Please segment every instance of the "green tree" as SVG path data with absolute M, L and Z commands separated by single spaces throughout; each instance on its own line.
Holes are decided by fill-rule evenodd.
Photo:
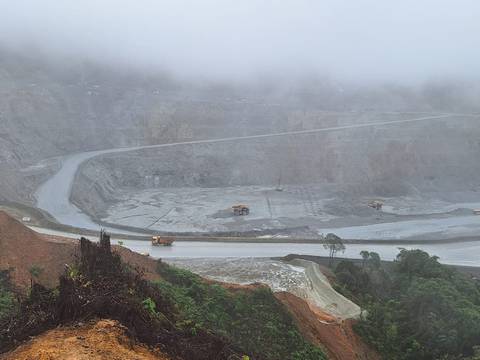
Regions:
M 401 249 L 393 265 L 385 266 L 377 254 L 370 252 L 365 269 L 357 271 L 354 266 L 340 263 L 336 268 L 337 281 L 348 290 L 343 294 L 349 295 L 349 291 L 365 310 L 365 315 L 355 326 L 356 331 L 368 342 L 374 346 L 385 358 L 396 360 L 477 360 L 480 341 L 480 282 L 438 262 L 438 258 L 420 250 L 411 250 Z M 366 278 L 361 277 L 358 273 L 362 273 Z
M 378 253 L 374 252 L 369 252 L 368 261 L 369 266 L 375 269 L 380 269 L 381 265 L 381 259 Z
M 400 249 L 400 253 L 398 254 L 396 259 L 397 271 L 401 274 L 407 275 L 408 279 L 412 279 L 412 277 L 417 276 L 429 278 L 449 276 L 450 271 L 448 271 L 446 267 L 442 266 L 438 261 L 438 257 L 429 255 L 429 254 L 421 250 L 412 250 Z
M 329 265 L 331 266 L 336 255 L 338 251 L 344 252 L 346 248 L 341 238 L 335 234 L 331 233 L 329 233 L 325 236 L 324 240 L 324 244 L 323 245 L 325 249 L 329 250 Z
M 366 268 L 365 267 L 366 262 L 368 259 L 370 255 L 370 253 L 368 251 L 364 250 L 363 249 L 360 253 L 360 254 L 362 257 L 362 269 Z

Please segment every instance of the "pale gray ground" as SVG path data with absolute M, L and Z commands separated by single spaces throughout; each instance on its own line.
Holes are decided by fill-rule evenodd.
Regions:
M 320 271 L 317 264 L 303 260 L 295 260 L 291 263 L 260 258 L 230 258 L 226 259 L 169 259 L 167 262 L 176 266 L 187 269 L 202 276 L 215 280 L 232 283 L 242 284 L 261 283 L 268 285 L 274 292 L 281 291 L 287 291 L 311 302 L 330 314 L 342 318 L 354 318 L 359 316 L 361 311 L 358 306 L 335 291 L 331 286 L 327 279 Z
M 312 225 L 316 222 L 320 222 L 330 220 L 337 217 L 326 212 L 325 204 L 333 199 L 321 198 L 322 190 L 320 186 L 284 186 L 282 191 L 276 191 L 275 187 L 257 186 L 228 187 L 220 188 L 164 188 L 154 189 L 137 192 L 123 192 L 121 200 L 108 210 L 108 216 L 101 220 L 108 222 L 150 229 L 154 231 L 193 232 L 238 231 L 276 229 L 306 225 Z M 251 210 L 250 214 L 244 217 L 234 216 L 230 207 L 235 204 L 248 204 Z
M 319 235 L 333 232 L 343 238 L 352 239 L 381 239 L 394 240 L 414 238 L 420 239 L 442 239 L 475 235 L 480 233 L 480 216 L 474 216 L 472 210 L 480 208 L 480 202 L 456 202 L 438 199 L 443 194 L 429 194 L 391 198 L 383 198 L 385 205 L 383 211 L 376 212 L 367 207 L 368 198 L 361 198 L 346 200 L 327 193 L 318 185 L 284 186 L 281 192 L 272 187 L 245 186 L 218 188 L 160 188 L 141 191 L 123 192 L 119 202 L 108 209 L 108 216 L 102 219 L 108 222 L 160 231 L 201 232 L 220 231 L 239 231 L 277 229 L 299 226 L 308 226 Z M 249 204 L 251 211 L 250 216 L 234 217 L 230 208 L 235 203 Z M 476 192 L 457 193 L 450 196 L 459 199 L 467 197 L 472 200 L 480 199 L 480 195 Z M 344 210 L 350 208 L 350 214 L 342 216 L 332 204 L 341 205 Z M 355 226 L 347 226 L 354 222 Z

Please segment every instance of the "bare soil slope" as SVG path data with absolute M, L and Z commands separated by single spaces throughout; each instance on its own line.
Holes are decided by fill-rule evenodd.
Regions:
M 11 275 L 13 284 L 24 290 L 30 286 L 30 277 L 29 269 L 33 266 L 39 266 L 42 270 L 37 282 L 47 287 L 57 286 L 59 277 L 64 272 L 66 264 L 73 264 L 78 254 L 78 241 L 74 239 L 40 234 L 30 229 L 4 212 L 0 211 L 0 269 L 12 269 Z M 152 259 L 115 245 L 113 249 L 121 255 L 123 261 L 144 274 L 146 280 L 152 280 L 160 278 L 156 272 L 156 261 Z
M 160 352 L 152 350 L 141 344 L 135 343 L 126 335 L 126 329 L 116 321 L 110 320 L 100 320 L 82 326 L 62 327 L 49 331 L 33 339 L 22 345 L 15 350 L 0 356 L 0 360 L 28 360 L 32 359 L 41 360 L 52 360 L 56 359 L 69 360 L 98 360 L 102 359 L 129 360 L 133 359 L 138 360 L 168 360 L 170 358 Z
M 13 283 L 21 288 L 29 287 L 30 279 L 29 269 L 33 266 L 39 266 L 42 270 L 38 281 L 43 285 L 49 287 L 55 286 L 61 273 L 63 272 L 65 264 L 73 262 L 77 249 L 74 241 L 57 237 L 41 235 L 28 228 L 18 221 L 14 219 L 4 212 L 0 212 L 0 269 L 12 269 L 11 274 Z
M 366 345 L 354 332 L 352 327 L 353 321 L 348 319 L 344 321 L 336 318 L 324 312 L 318 308 L 302 299 L 292 294 L 285 292 L 276 293 L 276 297 L 288 308 L 303 336 L 312 343 L 325 349 L 330 359 L 335 360 L 380 360 L 380 356 L 373 350 Z

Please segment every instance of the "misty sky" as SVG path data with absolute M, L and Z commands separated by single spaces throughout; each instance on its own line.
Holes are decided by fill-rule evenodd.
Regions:
M 18 49 L 35 49 L 54 56 L 85 58 L 112 64 L 171 71 L 178 75 L 222 79 L 247 79 L 262 75 L 302 76 L 314 73 L 344 80 L 363 81 L 367 79 L 378 81 L 421 81 L 436 77 L 480 77 L 480 1 L 476 0 L 316 0 L 176 0 L 172 1 L 152 0 L 0 0 L 0 45 Z

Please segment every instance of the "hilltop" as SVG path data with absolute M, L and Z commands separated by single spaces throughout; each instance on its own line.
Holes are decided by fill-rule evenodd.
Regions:
M 99 320 L 84 324 L 62 327 L 48 331 L 43 334 L 20 346 L 16 350 L 4 355 L 0 355 L 0 359 L 7 360 L 53 359 L 72 360 L 92 360 L 115 359 L 158 360 L 170 360 L 170 358 L 160 352 L 148 348 L 144 345 L 136 343 L 129 338 L 126 333 L 126 328 L 120 325 L 117 321 L 107 320 Z

